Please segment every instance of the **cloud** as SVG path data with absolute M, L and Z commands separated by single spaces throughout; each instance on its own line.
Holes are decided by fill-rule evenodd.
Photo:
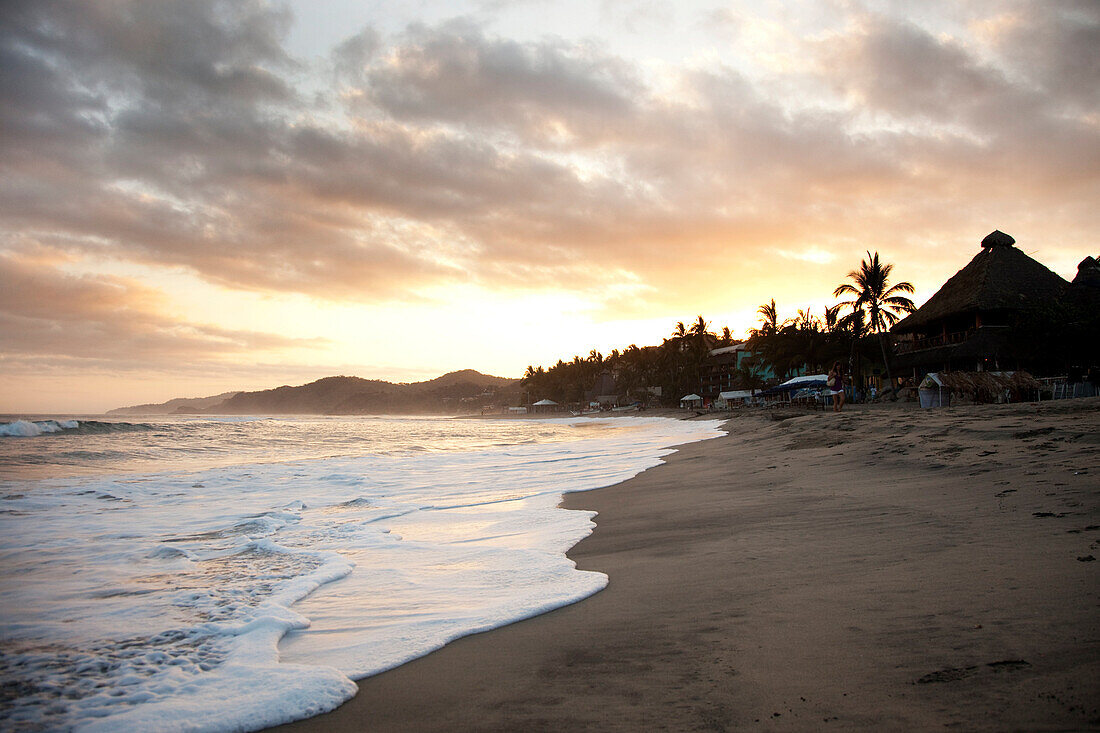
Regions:
M 887 242 L 903 257 L 922 258 L 921 242 L 980 236 L 1030 206 L 1029 218 L 1052 212 L 1074 232 L 1095 231 L 1099 160 L 1095 4 L 1063 2 L 1050 14 L 1033 5 L 991 3 L 963 18 L 970 35 L 933 30 L 896 13 L 849 10 L 820 37 L 776 35 L 804 65 L 765 78 L 720 62 L 663 68 L 660 84 L 650 70 L 591 41 L 506 39 L 468 20 L 413 25 L 394 35 L 362 27 L 334 50 L 328 76 L 313 76 L 284 50 L 291 17 L 284 9 L 263 2 L 102 2 L 20 2 L 0 22 L 0 236 L 6 241 L 39 241 L 77 254 L 183 268 L 225 287 L 363 302 L 425 298 L 436 287 L 464 282 L 492 289 L 571 289 L 596 300 L 613 289 L 616 308 L 666 308 L 702 297 L 718 300 L 733 272 L 766 272 L 775 252 L 825 252 L 838 259 Z
M 975 23 L 987 43 L 1015 73 L 1043 92 L 1051 107 L 1059 113 L 1080 113 L 1095 109 L 1100 100 L 1100 59 L 1095 51 L 1100 41 L 1100 6 L 1090 0 L 1056 0 L 1046 3 L 1030 3 L 1014 4 L 1010 9 L 984 22 L 980 20 Z
M 583 143 L 598 135 L 598 129 L 610 120 L 621 120 L 633 114 L 634 99 L 643 93 L 644 87 L 632 66 L 587 44 L 577 45 L 554 39 L 527 43 L 487 37 L 481 28 L 467 21 L 453 21 L 435 29 L 415 24 L 391 45 L 385 57 L 376 57 L 363 76 L 363 86 L 352 90 L 353 99 L 403 120 L 475 124 L 479 129 L 503 127 L 521 131 L 525 138 L 551 143 L 556 136 Z
M 48 53 L 47 59 L 65 58 L 78 83 L 103 92 L 118 91 L 141 94 L 146 100 L 170 104 L 193 99 L 251 102 L 289 98 L 293 92 L 277 72 L 294 65 L 281 46 L 292 20 L 289 12 L 258 0 L 196 0 L 187 3 L 170 0 L 144 0 L 140 2 L 92 2 L 16 0 L 8 5 L 6 30 L 24 41 L 32 49 Z
M 341 42 L 333 51 L 334 71 L 337 77 L 354 87 L 365 82 L 364 74 L 372 57 L 382 44 L 378 33 L 372 28 L 366 27 Z
M 324 339 L 292 339 L 275 334 L 227 329 L 205 324 L 192 323 L 170 312 L 161 293 L 131 279 L 101 275 L 73 275 L 65 272 L 66 259 L 46 250 L 0 254 L 0 289 L 5 293 L 0 308 L 0 339 L 5 345 L 5 363 L 26 365 L 62 359 L 71 364 L 126 363 L 130 368 L 208 366 L 226 358 L 255 357 L 259 354 L 327 345 Z
M 916 116 L 951 122 L 965 118 L 967 112 L 1000 96 L 1008 89 L 1007 81 L 998 69 L 983 65 L 959 42 L 949 38 L 942 40 L 909 22 L 871 16 L 864 20 L 861 30 L 825 52 L 823 60 L 830 69 L 830 79 L 843 91 L 853 94 L 858 105 L 891 112 L 905 118 Z

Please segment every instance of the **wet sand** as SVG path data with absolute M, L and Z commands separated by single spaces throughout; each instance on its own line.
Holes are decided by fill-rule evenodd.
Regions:
M 587 600 L 520 623 L 466 638 L 399 668 L 359 682 L 359 694 L 335 712 L 283 727 L 295 731 L 826 730 L 1100 730 L 1100 538 L 1100 398 L 1053 403 L 920 409 L 910 404 L 822 413 L 753 413 L 731 419 L 728 437 L 685 446 L 662 465 L 614 487 L 565 497 L 565 507 L 598 510 L 597 530 L 569 553 L 579 567 L 608 573 L 610 586 Z

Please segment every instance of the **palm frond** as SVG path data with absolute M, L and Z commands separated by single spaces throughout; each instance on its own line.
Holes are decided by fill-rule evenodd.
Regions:
M 883 303 L 888 306 L 895 309 L 902 310 L 908 313 L 913 312 L 917 308 L 911 299 L 901 296 L 895 296 L 883 299 Z
M 858 295 L 860 291 L 858 290 L 850 284 L 845 283 L 837 287 L 834 291 L 833 296 L 838 297 L 842 295 L 853 294 Z M 841 305 L 850 305 L 850 303 L 845 303 Z
M 885 291 L 882 296 L 886 297 L 898 292 L 913 293 L 915 290 L 911 283 L 907 282 L 901 282 L 895 284 Z
M 892 326 L 900 320 L 899 316 L 893 312 L 888 310 L 882 310 L 880 313 L 880 317 L 885 326 Z

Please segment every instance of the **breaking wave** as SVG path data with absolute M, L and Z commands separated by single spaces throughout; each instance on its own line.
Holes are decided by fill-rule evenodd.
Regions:
M 59 433 L 70 434 L 91 434 L 121 432 L 136 432 L 156 429 L 156 426 L 142 423 L 109 422 L 68 420 L 51 420 L 38 421 L 16 420 L 12 422 L 0 423 L 0 437 L 35 437 Z

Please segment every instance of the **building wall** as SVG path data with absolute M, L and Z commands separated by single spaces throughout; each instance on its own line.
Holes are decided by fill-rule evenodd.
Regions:
M 709 357 L 704 363 L 700 377 L 699 394 L 705 397 L 716 398 L 721 391 L 729 391 L 740 388 L 738 371 L 746 360 L 756 359 L 756 372 L 763 380 L 775 380 L 777 376 L 771 367 L 761 361 L 758 356 L 746 349 L 737 350 Z M 794 371 L 791 376 L 801 376 L 807 372 L 804 367 Z

